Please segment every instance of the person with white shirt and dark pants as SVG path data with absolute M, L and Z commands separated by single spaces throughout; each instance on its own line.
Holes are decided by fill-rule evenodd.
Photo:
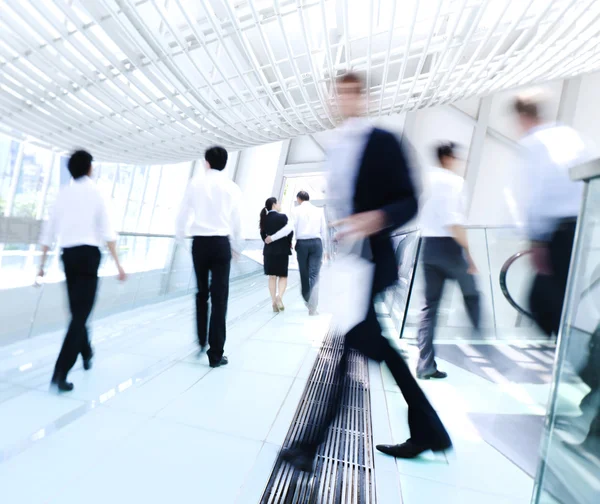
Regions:
M 75 151 L 68 160 L 68 168 L 73 178 L 72 183 L 61 189 L 49 220 L 43 224 L 40 243 L 44 248 L 38 275 L 43 278 L 48 251 L 57 240 L 61 247 L 71 316 L 71 321 L 56 363 L 51 383 L 62 392 L 72 391 L 74 385 L 67 381 L 67 376 L 81 353 L 84 369 L 89 370 L 92 364 L 93 353 L 86 324 L 94 304 L 98 283 L 98 272 L 101 256 L 100 247 L 106 243 L 117 266 L 119 280 L 124 281 L 126 276 L 120 263 L 116 249 L 116 235 L 112 228 L 104 200 L 98 188 L 91 178 L 93 158 L 87 151 Z
M 193 237 L 192 254 L 197 283 L 196 308 L 198 342 L 202 352 L 209 346 L 207 353 L 210 366 L 214 368 L 228 364 L 228 359 L 223 355 L 226 338 L 226 324 L 232 251 L 241 237 L 241 215 L 240 206 L 242 194 L 238 186 L 223 173 L 228 157 L 227 151 L 221 147 L 211 147 L 205 153 L 206 169 L 190 181 L 186 190 L 176 224 L 176 234 L 179 240 L 185 238 L 188 222 L 193 215 L 190 233 Z M 209 319 L 209 297 L 210 301 L 210 322 Z
M 577 220 L 581 205 L 583 192 L 583 183 L 571 181 L 568 171 L 572 166 L 590 160 L 590 153 L 582 137 L 572 127 L 547 122 L 544 117 L 547 98 L 543 91 L 534 89 L 523 92 L 513 101 L 513 109 L 524 136 L 520 142 L 524 162 L 522 167 L 524 179 L 522 186 L 528 191 L 524 198 L 525 231 L 531 243 L 533 262 L 536 274 L 529 297 L 530 309 L 538 326 L 548 335 L 558 334 L 564 300 Z
M 293 214 L 293 222 L 272 236 L 267 238 L 269 242 L 278 240 L 288 235 L 290 231 L 294 231 L 296 238 L 296 250 L 301 281 L 301 290 L 302 296 L 309 310 L 309 315 L 317 315 L 318 293 L 316 287 L 323 261 L 324 247 L 327 242 L 328 233 L 324 213 L 322 209 L 314 206 L 310 201 L 310 195 L 305 191 L 300 191 L 297 196 L 298 205 Z
M 421 257 L 425 283 L 425 303 L 418 333 L 419 359 L 416 376 L 421 379 L 442 379 L 447 377 L 447 373 L 437 370 L 433 343 L 435 329 L 444 286 L 448 279 L 456 280 L 460 286 L 468 315 L 476 331 L 480 330 L 480 297 L 475 280 L 476 267 L 470 253 L 466 234 L 463 192 L 464 179 L 453 172 L 457 163 L 456 146 L 453 142 L 443 142 L 436 147 L 436 154 L 440 166 L 432 168 L 429 174 L 427 194 L 421 211 L 420 222 L 422 241 Z

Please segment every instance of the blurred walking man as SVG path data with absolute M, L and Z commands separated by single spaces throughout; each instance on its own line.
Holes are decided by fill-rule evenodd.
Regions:
M 229 293 L 229 285 L 232 254 L 232 246 L 230 241 L 237 242 L 241 237 L 241 217 L 240 206 L 242 194 L 238 186 L 223 173 L 227 163 L 228 153 L 223 147 L 211 147 L 205 153 L 205 170 L 193 178 L 187 187 L 176 224 L 176 234 L 178 239 L 183 239 L 186 235 L 187 226 L 191 215 L 193 219 L 190 231 L 193 237 L 192 254 L 198 289 L 196 299 L 197 334 L 201 352 L 209 346 L 207 353 L 210 366 L 214 368 L 229 364 L 224 352 L 226 337 L 226 321 Z M 209 323 L 209 296 L 211 303 Z
M 104 200 L 97 186 L 91 179 L 93 158 L 87 151 L 75 151 L 68 160 L 68 168 L 73 178 L 72 183 L 60 190 L 50 218 L 43 226 L 40 243 L 44 248 L 38 276 L 44 276 L 48 251 L 57 240 L 61 247 L 71 317 L 71 321 L 56 363 L 51 383 L 61 392 L 73 391 L 74 385 L 67 381 L 67 376 L 81 353 L 84 369 L 89 370 L 92 365 L 93 353 L 86 324 L 93 308 L 98 284 L 98 272 L 101 256 L 99 247 L 106 243 L 118 269 L 119 280 L 124 281 L 126 276 L 120 264 L 116 248 L 117 236 L 112 228 Z
M 589 159 L 585 143 L 577 132 L 569 126 L 551 123 L 545 119 L 546 98 L 542 92 L 534 90 L 518 95 L 513 104 L 519 125 L 524 134 L 521 143 L 524 160 L 524 188 L 528 191 L 525 211 L 526 231 L 532 247 L 534 266 L 537 274 L 534 280 L 530 295 L 530 309 L 538 325 L 547 335 L 558 334 L 565 294 L 577 219 L 582 199 L 583 183 L 570 180 L 569 169 L 573 166 Z
M 416 215 L 418 205 L 405 154 L 400 144 L 393 134 L 373 127 L 366 120 L 359 118 L 365 107 L 364 85 L 362 77 L 351 73 L 340 78 L 337 83 L 339 109 L 346 120 L 339 131 L 340 135 L 338 143 L 329 153 L 328 194 L 336 200 L 330 202 L 346 238 L 364 239 L 363 257 L 375 263 L 370 307 L 365 319 L 346 334 L 344 352 L 336 373 L 337 388 L 334 399 L 324 416 L 318 420 L 315 436 L 281 452 L 283 459 L 302 470 L 311 471 L 319 445 L 326 439 L 329 426 L 339 411 L 348 362 L 349 349 L 353 348 L 379 362 L 383 361 L 387 364 L 407 403 L 410 439 L 401 445 L 377 445 L 378 450 L 397 457 L 412 458 L 427 450 L 442 451 L 451 446 L 451 441 L 437 414 L 416 382 L 403 358 L 383 335 L 376 315 L 374 298 L 397 281 L 398 270 L 390 233 L 405 224 Z
M 297 196 L 298 206 L 293 213 L 293 222 L 272 236 L 267 238 L 266 242 L 270 243 L 289 235 L 289 232 L 294 231 L 296 238 L 296 247 L 301 283 L 302 296 L 309 310 L 309 315 L 317 315 L 318 293 L 316 287 L 323 260 L 323 253 L 328 237 L 328 231 L 323 210 L 311 204 L 309 194 L 305 191 L 300 191 Z
M 428 178 L 428 195 L 421 211 L 420 221 L 421 235 L 423 239 L 421 256 L 425 282 L 425 303 L 418 335 L 418 343 L 420 353 L 416 376 L 421 379 L 446 379 L 447 373 L 437 370 L 433 342 L 439 307 L 446 280 L 453 279 L 457 281 L 461 289 L 467 312 L 476 331 L 480 329 L 480 299 L 474 276 L 477 272 L 474 262 L 470 254 L 466 232 L 463 199 L 463 189 L 464 179 L 453 171 L 457 163 L 456 146 L 453 142 L 443 142 L 436 147 L 436 155 L 439 161 L 439 167 L 433 167 Z

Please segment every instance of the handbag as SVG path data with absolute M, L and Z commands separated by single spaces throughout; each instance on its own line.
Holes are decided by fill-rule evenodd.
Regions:
M 317 288 L 319 293 L 319 306 L 321 313 L 331 314 L 331 328 L 345 334 L 365 320 L 371 303 L 373 278 L 375 266 L 373 262 L 364 258 L 362 254 L 363 241 L 344 245 L 342 250 L 338 251 L 332 261 L 322 269 Z

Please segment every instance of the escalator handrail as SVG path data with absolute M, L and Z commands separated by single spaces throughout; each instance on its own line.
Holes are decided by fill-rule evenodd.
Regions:
M 532 253 L 531 249 L 521 251 L 514 254 L 508 259 L 504 263 L 500 271 L 499 278 L 500 287 L 503 294 L 510 305 L 522 314 L 530 318 L 533 318 L 533 314 L 529 311 L 519 305 L 512 296 L 509 291 L 507 286 L 506 279 L 508 270 L 516 260 L 524 256 Z

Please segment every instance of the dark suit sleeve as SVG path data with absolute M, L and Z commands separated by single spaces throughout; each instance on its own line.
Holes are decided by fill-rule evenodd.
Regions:
M 382 176 L 386 193 L 386 203 L 382 208 L 386 215 L 388 228 L 396 229 L 404 225 L 417 215 L 418 203 L 414 185 L 411 177 L 411 173 L 407 158 L 399 142 L 393 134 L 389 133 L 384 138 L 383 160 L 381 164 Z

